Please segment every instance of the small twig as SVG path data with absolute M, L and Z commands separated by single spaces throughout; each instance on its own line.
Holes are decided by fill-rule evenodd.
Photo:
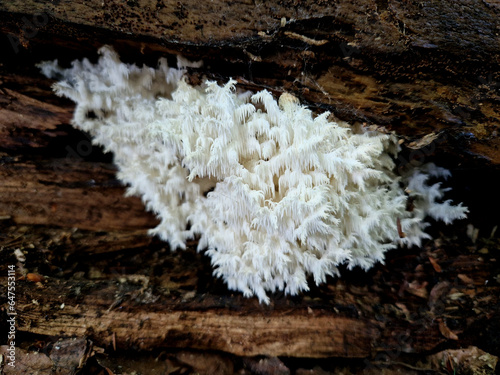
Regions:
M 287 31 L 283 34 L 291 38 L 300 40 L 308 44 L 316 46 L 320 46 L 325 44 L 329 41 L 325 39 L 318 40 L 314 39 L 292 32 Z

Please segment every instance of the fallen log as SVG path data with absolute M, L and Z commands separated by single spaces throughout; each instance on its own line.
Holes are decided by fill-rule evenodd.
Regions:
M 0 270 L 5 275 L 7 264 L 16 265 L 19 279 L 17 283 L 18 331 L 28 339 L 67 336 L 89 339 L 108 351 L 136 349 L 147 351 L 159 348 L 218 350 L 240 356 L 341 357 L 396 361 L 406 352 L 417 355 L 472 344 L 498 356 L 498 239 L 492 229 L 498 224 L 492 214 L 500 204 L 490 178 L 498 173 L 498 65 L 498 5 L 493 1 L 364 1 L 355 7 L 349 2 L 311 2 L 308 6 L 293 2 L 151 2 L 147 1 L 73 2 L 12 1 L 0 4 L 1 57 L 0 80 L 0 255 L 4 261 Z M 159 56 L 167 56 L 173 64 L 175 54 L 205 61 L 205 68 L 188 76 L 194 82 L 204 76 L 224 82 L 232 75 L 244 88 L 291 92 L 315 110 L 331 110 L 337 118 L 353 123 L 382 126 L 400 134 L 406 158 L 440 159 L 456 173 L 454 189 L 471 210 L 471 220 L 448 229 L 433 225 L 434 241 L 427 241 L 421 249 L 390 252 L 385 265 L 379 264 L 368 273 L 342 270 L 342 277 L 294 298 L 274 294 L 272 306 L 266 307 L 228 291 L 223 283 L 213 278 L 209 260 L 194 251 L 194 241 L 185 252 L 171 253 L 165 244 L 145 234 L 157 222 L 137 198 L 124 197 L 125 188 L 116 180 L 112 158 L 70 126 L 73 104 L 52 94 L 50 84 L 33 66 L 42 60 L 59 58 L 64 65 L 75 58 L 94 57 L 98 46 L 111 43 L 127 61 L 154 65 Z M 45 277 L 38 284 L 26 276 L 28 272 Z M 2 282 L 0 289 L 4 297 L 7 286 Z

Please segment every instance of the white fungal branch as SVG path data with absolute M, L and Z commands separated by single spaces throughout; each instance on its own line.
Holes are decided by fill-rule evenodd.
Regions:
M 233 79 L 223 86 L 207 81 L 202 87 L 192 87 L 184 81 L 182 69 L 169 68 L 161 59 L 157 69 L 123 64 L 111 48 L 103 46 L 98 63 L 74 62 L 72 68 L 63 70 L 54 63 L 41 63 L 43 73 L 52 76 L 56 73 L 64 78 L 55 85 L 56 92 L 76 102 L 73 125 L 91 133 L 95 142 L 114 154 L 119 170 L 118 177 L 128 185 L 128 193 L 141 196 L 147 208 L 158 216 L 162 222 L 150 233 L 158 235 L 174 248 L 184 248 L 187 240 L 200 235 L 199 250 L 205 249 L 215 268 L 214 274 L 225 280 L 229 288 L 241 291 L 247 296 L 256 295 L 261 302 L 269 302 L 266 292 L 281 290 L 291 295 L 307 289 L 307 277 L 311 274 L 316 283 L 324 282 L 327 275 L 336 275 L 340 264 L 367 269 L 384 259 L 384 252 L 399 245 L 419 245 L 428 235 L 423 232 L 427 224 L 423 220 L 427 215 L 447 223 L 466 216 L 467 208 L 440 201 L 445 191 L 439 184 L 427 185 L 428 177 L 446 177 L 448 172 L 431 164 L 406 176 L 396 176 L 393 158 L 399 150 L 395 136 L 366 130 L 357 132 L 328 120 L 328 112 L 315 117 L 292 96 L 285 93 L 276 101 L 268 91 L 262 91 L 252 95 L 237 93 Z M 414 210 L 406 210 L 408 196 L 413 200 Z M 401 238 L 398 228 L 406 234 Z

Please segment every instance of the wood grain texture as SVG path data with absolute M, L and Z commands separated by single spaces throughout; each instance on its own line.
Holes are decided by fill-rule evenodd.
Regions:
M 0 172 L 0 216 L 10 216 L 17 224 L 37 224 L 75 227 L 92 230 L 135 229 L 148 229 L 154 227 L 157 222 L 152 215 L 147 214 L 140 199 L 124 197 L 125 190 L 115 179 L 115 170 L 109 165 L 98 165 L 82 162 L 73 162 L 72 170 L 68 168 L 67 161 L 61 160 L 54 160 L 50 163 L 25 161 L 6 157 Z M 21 179 L 19 173 L 24 177 Z
M 91 140 L 81 133 L 73 131 L 69 125 L 72 115 L 73 106 L 62 100 L 57 104 L 40 101 L 37 96 L 51 96 L 50 81 L 37 77 L 3 76 L 0 80 L 5 87 L 14 82 L 22 87 L 17 89 L 5 88 L 0 91 L 0 143 L 5 152 L 0 152 L 0 216 L 11 217 L 17 224 L 43 224 L 97 230 L 130 229 L 148 229 L 154 227 L 157 222 L 153 216 L 145 212 L 141 199 L 124 197 L 125 189 L 115 178 L 116 169 L 111 162 L 91 162 L 93 153 L 102 157 L 102 151 L 92 145 Z M 77 138 L 72 138 L 70 134 L 77 134 Z M 9 154 L 13 149 L 18 152 Z
M 61 332 L 68 336 L 89 337 L 98 345 L 107 346 L 114 341 L 118 349 L 150 350 L 154 348 L 190 348 L 208 350 L 218 350 L 242 356 L 266 355 L 277 356 L 322 357 L 336 356 L 343 357 L 365 357 L 371 354 L 372 346 L 377 340 L 380 334 L 371 323 L 362 320 L 328 315 L 315 317 L 300 311 L 294 311 L 290 313 L 275 311 L 238 312 L 226 311 L 222 309 L 210 311 L 173 311 L 163 307 L 160 311 L 150 311 L 147 304 L 131 307 L 126 300 L 123 304 L 113 305 L 115 299 L 112 293 L 119 291 L 111 286 L 107 290 L 101 291 L 98 284 L 93 292 L 74 304 L 64 296 L 65 290 L 71 289 L 71 284 L 65 283 L 63 288 L 59 288 L 50 283 L 46 288 L 47 295 L 58 296 L 58 300 L 52 297 L 45 300 L 37 299 L 42 308 L 33 309 L 31 304 L 20 304 L 19 310 L 23 318 L 23 323 L 20 329 L 43 335 L 57 335 Z M 56 306 L 57 302 L 64 303 L 62 308 Z M 48 318 L 41 320 L 42 314 Z

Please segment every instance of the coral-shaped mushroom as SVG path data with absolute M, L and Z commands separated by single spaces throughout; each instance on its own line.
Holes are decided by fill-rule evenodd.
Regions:
M 383 261 L 385 252 L 400 245 L 419 245 L 428 235 L 424 233 L 426 216 L 448 222 L 465 217 L 466 208 L 441 201 L 444 191 L 439 184 L 427 184 L 428 177 L 447 177 L 448 171 L 430 164 L 405 176 L 397 176 L 394 159 L 399 151 L 396 136 L 363 129 L 357 131 L 329 120 L 329 112 L 316 116 L 289 94 L 282 94 L 278 103 L 268 91 L 238 94 L 233 79 L 223 86 L 209 81 L 198 87 L 192 87 L 182 78 L 184 70 L 167 67 L 166 60 L 160 60 L 157 69 L 124 64 L 110 47 L 102 47 L 97 65 L 88 61 L 74 62 L 72 68 L 63 70 L 54 63 L 41 63 L 42 70 L 49 76 L 59 75 L 62 79 L 55 87 L 56 92 L 76 102 L 73 124 L 77 127 L 91 133 L 95 142 L 114 154 L 114 159 L 119 169 L 118 177 L 128 185 L 128 193 L 141 196 L 148 209 L 156 214 L 162 222 L 150 232 L 169 242 L 171 248 L 184 248 L 187 240 L 199 235 L 199 250 L 205 249 L 212 260 L 216 275 L 223 278 L 230 289 L 242 291 L 245 296 L 256 295 L 262 303 L 269 301 L 266 291 L 282 290 L 291 295 L 308 289 L 307 278 L 311 274 L 317 284 L 324 282 L 327 275 L 337 275 L 340 263 L 369 269 L 375 262 Z M 406 209 L 409 197 L 413 203 L 413 210 Z

